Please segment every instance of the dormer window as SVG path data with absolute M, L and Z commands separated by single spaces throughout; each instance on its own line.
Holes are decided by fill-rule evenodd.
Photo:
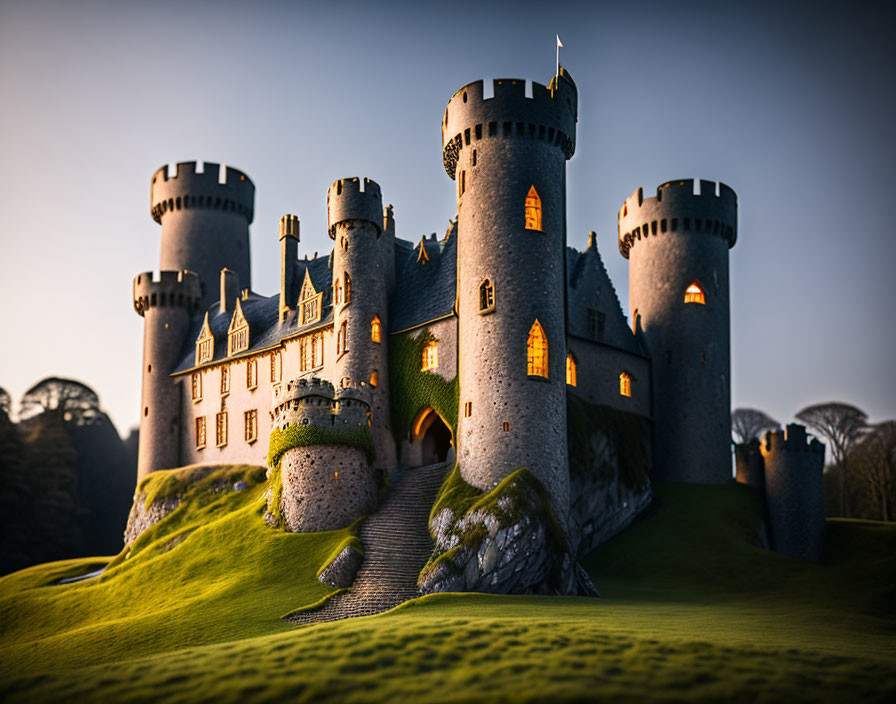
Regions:
M 214 338 L 209 327 L 208 313 L 206 313 L 203 325 L 196 341 L 196 346 L 195 363 L 197 366 L 212 360 L 214 353 Z
M 228 329 L 228 356 L 244 351 L 248 350 L 249 346 L 249 325 L 242 311 L 240 300 L 237 298 L 236 308 Z
M 438 346 L 436 340 L 426 343 L 423 349 L 422 356 L 421 371 L 432 371 L 438 367 Z
M 381 343 L 382 339 L 381 328 L 381 322 L 378 316 L 375 315 L 371 323 L 371 337 L 372 341 L 377 343 Z
M 527 344 L 527 372 L 529 376 L 536 376 L 548 379 L 548 341 L 540 323 L 537 318 L 530 329 Z
M 480 283 L 479 290 L 479 312 L 482 313 L 494 311 L 495 302 L 494 291 L 494 287 L 490 279 L 486 278 Z
M 530 230 L 542 231 L 542 210 L 541 199 L 532 185 L 525 199 L 525 229 Z
M 305 325 L 319 321 L 321 317 L 321 309 L 322 293 L 318 293 L 314 287 L 311 281 L 309 270 L 306 268 L 305 277 L 299 299 L 298 306 L 300 313 L 300 324 Z
M 686 289 L 684 299 L 685 304 L 690 303 L 705 304 L 705 297 L 703 289 L 697 280 L 694 280 Z

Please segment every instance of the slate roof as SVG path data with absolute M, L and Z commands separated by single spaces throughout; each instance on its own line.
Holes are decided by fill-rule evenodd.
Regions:
M 445 239 L 438 241 L 434 238 L 422 239 L 415 247 L 406 241 L 396 240 L 396 290 L 391 303 L 390 318 L 390 332 L 400 332 L 452 314 L 455 307 L 457 259 L 456 224 Z M 420 247 L 424 247 L 426 258 L 421 257 Z

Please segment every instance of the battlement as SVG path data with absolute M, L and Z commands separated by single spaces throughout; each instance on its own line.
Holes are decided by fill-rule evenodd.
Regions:
M 281 240 L 288 237 L 298 240 L 300 239 L 300 223 L 299 219 L 296 215 L 286 214 L 279 219 L 279 239 Z
M 618 213 L 619 251 L 625 258 L 636 241 L 667 232 L 691 232 L 714 235 L 726 239 L 730 248 L 735 245 L 737 233 L 737 197 L 733 189 L 723 183 L 704 180 L 699 180 L 699 193 L 694 192 L 695 179 L 683 179 L 666 182 L 657 188 L 656 196 L 645 198 L 643 189 L 639 188 L 624 202 Z
M 349 220 L 364 220 L 374 224 L 377 229 L 378 236 L 382 233 L 384 221 L 381 188 L 375 181 L 367 178 L 361 179 L 357 177 L 336 180 L 329 188 L 327 197 L 328 217 L 328 229 L 330 237 L 335 239 L 336 225 L 341 222 Z
M 234 168 L 226 167 L 224 183 L 220 182 L 220 164 L 204 162 L 202 171 L 197 171 L 197 162 L 181 162 L 176 165 L 176 176 L 168 177 L 168 165 L 159 168 L 152 177 L 151 194 L 151 213 L 154 220 L 161 225 L 164 214 L 175 210 L 196 209 L 218 210 L 243 216 L 250 224 L 254 217 L 254 200 L 255 186 L 246 174 Z
M 348 388 L 336 390 L 330 382 L 317 378 L 292 380 L 282 387 L 274 390 L 272 402 L 272 414 L 273 427 L 284 430 L 291 425 L 310 425 L 327 428 L 352 426 L 367 427 L 367 419 L 370 408 L 370 398 L 367 390 L 356 388 Z
M 815 438 L 809 439 L 805 426 L 798 424 L 788 424 L 785 430 L 768 431 L 761 445 L 761 449 L 763 456 L 778 452 L 797 452 L 824 456 L 825 446 Z
M 446 108 L 442 123 L 443 161 L 447 173 L 454 180 L 459 155 L 462 149 L 481 139 L 518 137 L 546 141 L 559 147 L 567 159 L 571 158 L 575 150 L 575 128 L 577 120 L 577 89 L 567 71 L 561 67 L 559 80 L 554 76 L 549 87 L 535 82 L 531 82 L 531 97 L 527 96 L 527 82 L 522 79 L 505 78 L 493 80 L 490 86 L 480 79 L 461 88 L 451 98 Z M 487 86 L 492 96 L 485 97 Z
M 188 271 L 160 271 L 157 277 L 153 271 L 138 274 L 133 280 L 133 301 L 136 312 L 142 317 L 150 307 L 184 307 L 190 315 L 199 309 L 201 294 L 199 278 L 195 273 Z

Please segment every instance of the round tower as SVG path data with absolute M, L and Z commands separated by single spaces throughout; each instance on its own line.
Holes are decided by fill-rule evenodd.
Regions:
M 335 356 L 335 381 L 339 387 L 351 386 L 368 388 L 370 392 L 371 425 L 376 453 L 374 467 L 392 474 L 396 468 L 396 448 L 392 434 L 389 395 L 388 345 L 387 332 L 389 328 L 389 282 L 394 281 L 394 255 L 388 261 L 381 250 L 384 246 L 392 252 L 392 233 L 384 233 L 384 215 L 380 185 L 369 179 L 350 178 L 338 180 L 329 188 L 327 201 L 329 233 L 335 244 L 332 264 Z
M 513 79 L 494 80 L 492 97 L 485 98 L 483 80 L 458 89 L 447 105 L 442 125 L 444 167 L 457 186 L 459 358 L 460 409 L 456 439 L 460 472 L 466 481 L 482 490 L 490 490 L 511 473 L 525 466 L 543 483 L 562 522 L 568 512 L 568 476 L 566 420 L 565 238 L 565 168 L 574 151 L 577 114 L 577 89 L 563 69 L 548 87 L 532 82 L 531 96 L 525 80 Z
M 772 546 L 775 551 L 804 560 L 819 561 L 822 555 L 825 519 L 822 478 L 824 463 L 825 446 L 816 439 L 809 440 L 804 425 L 790 424 L 786 429 L 768 432 L 761 447 L 765 468 L 766 503 L 768 511 Z
M 641 188 L 626 200 L 618 216 L 619 250 L 629 261 L 630 310 L 634 329 L 640 329 L 652 359 L 653 412 L 655 420 L 656 478 L 661 481 L 721 483 L 731 479 L 729 253 L 737 238 L 737 199 L 733 190 L 721 183 L 700 180 L 700 193 L 695 195 L 693 179 L 667 182 L 658 188 L 656 197 L 645 198 Z
M 304 379 L 289 382 L 285 390 L 274 396 L 272 413 L 274 433 L 296 426 L 300 428 L 291 439 L 295 444 L 280 457 L 280 480 L 282 484 L 281 508 L 286 525 L 292 532 L 309 532 L 333 530 L 347 526 L 376 507 L 378 489 L 363 439 L 370 440 L 367 418 L 370 408 L 367 393 L 359 388 L 335 392 L 331 383 L 314 378 L 310 382 Z
M 735 456 L 736 480 L 740 483 L 748 485 L 759 491 L 764 496 L 765 481 L 764 476 L 764 464 L 760 448 L 760 443 L 758 439 L 754 438 L 746 443 L 736 444 L 734 448 Z
M 190 270 L 198 274 L 202 292 L 201 304 L 204 309 L 216 299 L 219 272 L 225 268 L 235 271 L 245 288 L 251 288 L 250 272 L 249 227 L 253 219 L 255 186 L 243 172 L 228 167 L 224 184 L 219 181 L 219 164 L 205 162 L 201 173 L 196 171 L 196 162 L 178 163 L 176 175 L 169 178 L 167 165 L 161 168 L 152 176 L 151 195 L 151 215 L 162 227 L 160 269 L 165 270 Z
M 144 342 L 138 464 L 138 481 L 152 471 L 179 467 L 181 386 L 169 376 L 179 362 L 192 315 L 200 308 L 200 287 L 197 275 L 187 271 L 162 271 L 157 279 L 151 271 L 137 275 L 133 283 L 133 301 L 136 312 L 144 318 Z

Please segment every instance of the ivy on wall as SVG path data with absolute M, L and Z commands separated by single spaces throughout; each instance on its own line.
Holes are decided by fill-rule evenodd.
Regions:
M 459 386 L 457 376 L 449 382 L 435 372 L 421 371 L 423 350 L 427 343 L 438 341 L 429 330 L 425 330 L 415 338 L 411 332 L 391 336 L 389 349 L 392 423 L 396 439 L 407 436 L 415 419 L 421 410 L 431 407 L 445 420 L 455 433 L 457 426 L 459 395 Z
M 292 448 L 315 446 L 338 446 L 355 448 L 364 452 L 369 463 L 373 461 L 374 453 L 374 447 L 372 435 L 368 427 L 326 428 L 314 425 L 291 425 L 284 430 L 275 427 L 271 432 L 269 450 L 267 461 L 270 468 L 278 468 L 283 454 Z

